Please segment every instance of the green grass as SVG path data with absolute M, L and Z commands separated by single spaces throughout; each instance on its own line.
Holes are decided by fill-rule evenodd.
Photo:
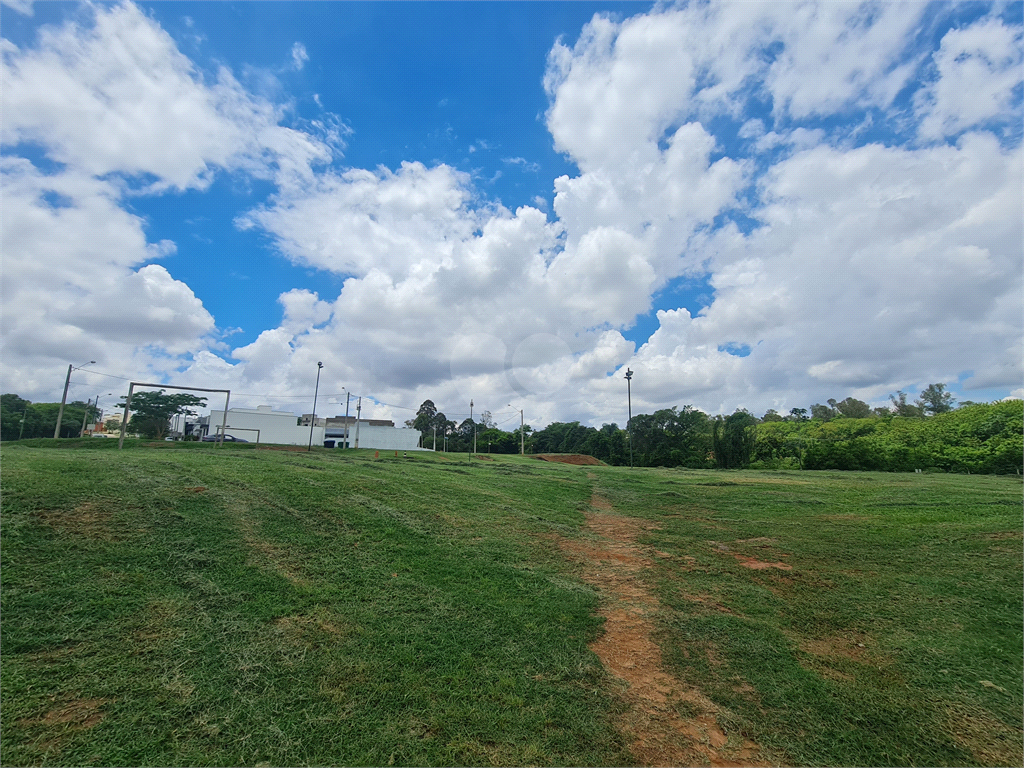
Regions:
M 660 528 L 643 540 L 665 554 L 649 577 L 661 600 L 661 639 L 671 671 L 727 708 L 734 724 L 789 763 L 819 765 L 1019 765 L 1022 761 L 1022 513 L 1020 480 L 1007 477 L 827 472 L 603 472 L 603 491 L 621 512 L 658 521 Z M 745 568 L 740 558 L 791 565 L 791 570 Z
M 506 456 L 468 463 L 464 455 L 411 454 L 407 459 L 365 451 L 272 452 L 252 445 L 146 444 L 65 440 L 3 444 L 1 757 L 4 764 L 628 765 L 633 759 L 613 723 L 622 703 L 587 643 L 599 636 L 598 597 L 558 549 L 557 538 L 579 536 L 592 489 L 597 486 L 622 513 L 654 519 L 660 527 L 641 540 L 664 553 L 645 577 L 660 599 L 659 637 L 670 671 L 715 699 L 727 720 L 788 763 L 821 765 L 1002 764 L 1021 753 L 1021 483 L 1014 478 L 853 473 L 720 473 L 566 466 Z M 792 565 L 792 571 L 745 569 L 735 554 Z

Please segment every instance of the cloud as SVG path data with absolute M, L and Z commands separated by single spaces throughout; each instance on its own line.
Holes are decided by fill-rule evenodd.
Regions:
M 176 280 L 160 265 L 145 263 L 174 251 L 173 242 L 147 243 L 142 220 L 118 206 L 119 192 L 115 184 L 70 170 L 44 176 L 27 159 L 6 156 L 0 162 L 4 195 L 5 225 L 2 232 L 4 263 L 2 330 L 5 360 L 3 385 L 6 391 L 30 391 L 41 370 L 72 358 L 86 357 L 115 370 L 144 370 L 152 362 L 158 369 L 167 370 L 167 357 L 190 353 L 207 347 L 215 326 L 212 318 L 188 286 Z M 143 368 L 127 368 L 142 363 Z
M 520 165 L 524 170 L 536 173 L 540 170 L 540 165 L 535 162 L 528 161 L 524 158 L 520 157 L 512 157 L 510 158 L 503 158 L 502 161 L 507 164 Z
M 863 108 L 888 109 L 923 55 L 911 42 L 920 7 L 806 6 L 780 11 L 757 5 L 758 23 L 749 23 L 729 6 L 651 12 L 619 23 L 595 16 L 573 48 L 554 46 L 545 83 L 552 101 L 546 118 L 558 148 L 574 157 L 581 172 L 554 180 L 554 223 L 530 207 L 511 212 L 477 204 L 470 179 L 447 167 L 404 164 L 398 171 L 353 171 L 280 196 L 246 220 L 274 234 L 291 258 L 349 275 L 323 331 L 297 336 L 292 344 L 325 351 L 353 333 L 381 351 L 365 380 L 408 400 L 419 396 L 529 399 L 536 418 L 617 419 L 623 366 L 634 369 L 634 396 L 641 408 L 693 402 L 711 411 L 805 405 L 834 394 L 878 399 L 913 382 L 950 379 L 971 368 L 985 385 L 1008 386 L 1022 377 L 1006 346 L 1021 338 L 1020 304 L 1020 154 L 989 133 L 966 134 L 957 145 L 925 148 L 832 142 L 824 130 L 793 122 Z M 682 308 L 658 311 L 659 327 L 647 344 L 632 352 L 619 330 L 650 309 L 653 294 L 675 277 L 705 273 L 714 291 L 712 303 L 696 315 Z M 765 167 L 724 146 L 705 121 L 709 113 L 736 119 L 756 152 L 786 148 Z M 468 338 L 487 338 L 486 350 L 505 350 L 479 370 L 455 361 Z M 741 117 L 747 101 L 767 93 L 786 127 L 767 132 L 764 118 Z M 550 339 L 562 351 L 543 361 L 520 352 L 529 339 Z M 728 220 L 740 210 L 753 226 L 743 230 Z M 800 73 L 815 70 L 824 86 Z
M 33 0 L 2 0 L 2 4 L 26 16 L 33 16 L 34 12 L 33 5 Z
M 963 386 L 1017 391 L 1021 382 L 1022 152 L 1018 135 L 993 129 L 1019 119 L 1020 26 L 993 16 L 948 32 L 935 44 L 917 30 L 948 21 L 944 7 L 909 4 L 798 4 L 663 6 L 621 21 L 595 15 L 574 45 L 554 44 L 543 83 L 550 101 L 545 117 L 555 148 L 576 163 L 579 172 L 552 180 L 551 221 L 542 199 L 513 211 L 485 198 L 486 178 L 411 158 L 396 168 L 363 169 L 330 164 L 347 133 L 340 121 L 283 126 L 284 109 L 249 92 L 224 69 L 208 82 L 153 22 L 128 4 L 95 11 L 96 27 L 48 30 L 33 50 L 4 49 L 5 143 L 36 142 L 65 169 L 45 177 L 25 159 L 5 159 L 5 214 L 4 253 L 28 247 L 33 258 L 5 262 L 5 342 L 31 361 L 30 346 L 61 359 L 71 350 L 132 350 L 124 363 L 175 372 L 178 382 L 218 382 L 279 398 L 311 391 L 318 360 L 330 382 L 377 398 L 381 414 L 430 398 L 449 414 L 516 403 L 535 425 L 552 420 L 624 421 L 624 367 L 632 369 L 633 412 L 689 403 L 710 411 L 802 407 L 831 396 L 883 401 L 890 391 L 966 377 Z M 285 258 L 344 280 L 336 297 L 299 289 L 281 293 L 282 321 L 223 360 L 210 353 L 217 330 L 195 294 L 154 261 L 174 246 L 147 242 L 139 220 L 124 209 L 122 176 L 145 180 L 144 192 L 205 187 L 222 168 L 274 181 L 275 193 L 236 219 L 237 227 L 263 232 Z M 708 306 L 658 308 L 655 332 L 638 348 L 622 334 L 680 279 L 700 278 L 714 291 Z M 130 318 L 101 302 L 98 286 L 146 293 L 154 311 Z M 170 143 L 142 142 L 131 119 L 137 107 L 142 121 Z M 61 285 L 60 307 L 46 310 L 42 292 Z M 194 145 L 177 147 L 181 131 L 193 131 Z M 532 169 L 529 158 L 509 157 L 504 162 Z M 7 292 L 24 316 L 7 315 Z M 16 375 L 29 381 L 27 361 Z
M 60 27 L 42 27 L 36 47 L 22 50 L 6 42 L 3 54 L 4 117 L 0 139 L 7 146 L 31 142 L 43 146 L 49 159 L 98 177 L 114 173 L 145 182 L 150 191 L 208 187 L 217 169 L 239 169 L 267 179 L 283 173 L 310 173 L 310 165 L 330 160 L 332 148 L 308 134 L 278 125 L 284 113 L 268 101 L 249 95 L 226 68 L 221 68 L 210 85 L 189 59 L 179 52 L 170 36 L 132 4 L 124 3 L 107 8 L 93 7 L 89 29 L 71 21 Z
M 985 18 L 965 28 L 951 30 L 943 36 L 939 50 L 931 57 L 938 76 L 933 82 L 915 94 L 915 110 L 921 121 L 919 132 L 923 137 L 935 139 L 955 135 L 991 119 L 1004 121 L 1015 112 L 1019 119 L 1019 109 L 1013 110 L 1014 92 L 1022 82 L 1022 62 L 1024 58 L 1021 29 L 1008 27 L 997 18 Z
M 39 373 L 85 355 L 110 371 L 160 377 L 217 343 L 215 321 L 192 290 L 161 265 L 148 263 L 175 251 L 173 242 L 148 243 L 143 220 L 126 210 L 125 197 L 174 189 L 206 189 L 218 169 L 235 170 L 284 182 L 287 177 L 312 174 L 310 165 L 330 159 L 333 149 L 320 138 L 330 131 L 299 131 L 278 125 L 283 110 L 246 92 L 226 69 L 210 84 L 162 29 L 130 3 L 108 7 L 89 7 L 86 21 L 40 28 L 35 46 L 21 49 L 4 40 L 2 55 L 4 118 L 0 135 L 6 153 L 0 163 L 4 188 L 3 285 L 4 389 L 36 397 L 53 383 Z M 33 144 L 51 161 L 46 172 L 18 154 Z
M 293 64 L 293 68 L 297 71 L 302 70 L 306 62 L 309 60 L 309 56 L 305 47 L 302 43 L 297 41 L 292 45 L 291 53 Z

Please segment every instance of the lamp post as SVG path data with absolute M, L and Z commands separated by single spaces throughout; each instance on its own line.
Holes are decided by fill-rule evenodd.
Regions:
M 95 364 L 96 361 L 90 361 L 80 366 L 76 367 L 69 364 L 65 385 L 61 402 L 54 434 L 54 439 L 59 438 L 59 433 L 62 421 L 63 412 L 69 387 L 70 379 L 72 370 L 80 369 L 92 364 Z
M 318 368 L 316 382 L 310 430 L 309 442 L 307 452 L 311 451 L 311 447 L 313 432 L 315 425 L 315 414 L 316 402 L 318 391 L 318 387 L 320 372 L 323 366 L 322 362 L 318 361 L 317 364 Z
M 343 447 L 348 450 L 349 446 L 349 412 L 351 392 L 346 387 L 346 408 L 345 417 L 344 440 Z
M 627 383 L 628 409 L 627 436 L 629 445 L 630 463 L 631 469 L 633 466 L 633 460 L 631 434 L 631 380 L 633 373 L 628 367 L 625 376 Z
M 80 437 L 84 437 L 85 428 L 88 415 L 89 407 L 88 408 L 88 401 L 85 413 L 83 416 L 83 420 L 82 427 L 80 433 Z M 96 398 L 95 403 L 93 403 L 93 408 L 97 409 L 97 419 L 99 414 L 98 404 L 100 395 L 97 395 Z M 103 396 L 108 396 L 113 393 L 107 393 Z
M 524 455 L 524 414 L 523 409 L 520 409 L 515 406 L 509 403 L 508 406 L 520 411 L 521 417 L 521 449 L 520 456 Z

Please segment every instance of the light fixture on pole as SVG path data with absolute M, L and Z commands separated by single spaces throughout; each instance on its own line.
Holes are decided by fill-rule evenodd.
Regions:
M 350 432 L 349 423 L 349 412 L 351 392 L 346 388 L 346 407 L 345 418 L 344 437 L 343 448 L 349 448 L 349 436 Z
M 313 432 L 315 425 L 315 414 L 316 402 L 318 391 L 318 387 L 320 372 L 323 367 L 323 363 L 318 360 L 317 365 L 318 367 L 313 405 L 313 409 L 310 427 L 309 445 L 308 446 L 307 451 L 311 451 L 311 447 Z
M 524 447 L 525 443 L 524 438 L 524 411 L 511 404 L 507 405 L 519 411 L 521 415 L 521 456 L 524 455 Z
M 54 434 L 55 439 L 59 438 L 59 433 L 61 425 L 64 408 L 69 387 L 71 371 L 81 369 L 96 362 L 92 360 L 80 366 L 76 367 L 69 364 L 65 385 L 61 402 Z
M 628 367 L 625 376 L 627 382 L 628 408 L 627 437 L 629 445 L 630 463 L 631 469 L 633 466 L 633 460 L 631 434 L 631 380 L 633 373 Z
M 83 416 L 83 421 L 80 433 L 80 437 L 84 437 L 86 423 L 89 411 L 88 401 L 86 410 Z M 100 412 L 98 406 L 98 404 L 100 395 L 97 395 L 92 407 L 96 412 L 96 417 L 98 420 Z M 103 396 L 109 396 L 114 393 L 107 393 Z

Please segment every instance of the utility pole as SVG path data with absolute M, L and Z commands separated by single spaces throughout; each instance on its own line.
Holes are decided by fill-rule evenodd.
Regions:
M 82 426 L 80 432 L 80 438 L 84 437 L 84 433 L 90 405 L 92 401 L 91 399 L 87 399 L 87 404 L 83 415 L 83 419 Z M 97 400 L 98 402 L 98 395 Z
M 470 461 L 472 457 L 472 454 L 475 450 L 475 425 L 473 421 L 473 401 L 471 398 L 470 407 L 470 419 L 471 425 L 474 429 L 474 434 L 473 439 L 474 440 L 470 441 L 469 449 Z
M 345 421 L 344 444 L 344 448 L 349 448 L 349 407 L 351 392 L 346 389 L 346 404 Z
M 525 442 L 524 437 L 524 420 L 523 409 L 520 409 L 515 406 L 511 404 L 507 404 L 514 409 L 519 411 L 521 415 L 521 456 L 524 455 L 524 446 Z
M 69 364 L 65 385 L 61 402 L 54 434 L 54 439 L 58 439 L 62 420 L 63 412 L 69 387 L 71 373 L 75 368 L 74 366 Z M 77 368 L 80 369 L 96 362 L 94 361 L 90 361 Z
M 633 373 L 628 367 L 625 376 L 627 382 L 628 408 L 627 435 L 629 445 L 630 463 L 631 469 L 633 466 L 632 442 L 631 437 L 631 378 Z
M 358 397 L 357 404 L 357 418 L 356 422 L 355 443 L 354 447 L 357 449 L 359 448 L 359 430 L 361 414 L 361 396 Z
M 320 372 L 323 366 L 322 362 L 318 361 L 317 364 L 318 368 L 317 373 L 312 415 L 310 429 L 309 443 L 307 451 L 311 451 L 311 447 L 313 432 L 315 425 L 315 411 L 318 392 L 318 387 Z
M 436 425 L 437 424 L 433 425 L 433 451 L 436 452 Z

